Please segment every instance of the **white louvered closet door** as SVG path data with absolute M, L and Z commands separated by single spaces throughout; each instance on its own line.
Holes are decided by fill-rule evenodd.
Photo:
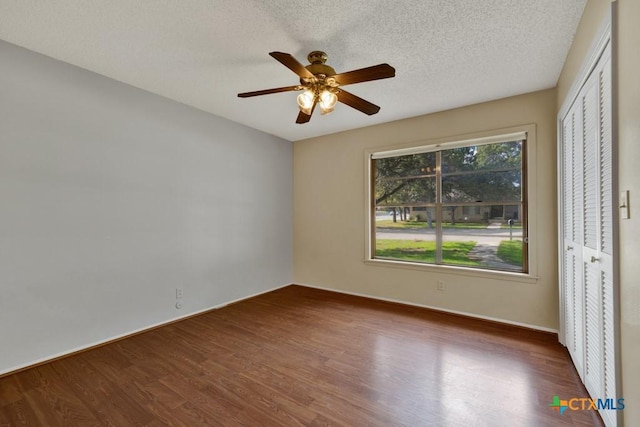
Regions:
M 584 383 L 592 398 L 617 399 L 615 349 L 614 256 L 614 230 L 612 134 L 612 110 L 610 46 L 607 46 L 567 113 L 562 119 L 560 154 L 562 158 L 561 190 L 560 195 L 562 234 L 561 275 L 564 342 Z M 607 426 L 617 426 L 617 411 L 602 410 L 601 415 Z
M 583 174 L 582 137 L 582 112 L 580 103 L 575 103 L 565 118 L 562 129 L 564 166 L 562 179 L 564 184 L 562 194 L 564 204 L 563 233 L 563 280 L 566 285 L 563 289 L 565 320 L 565 344 L 568 348 L 578 372 L 582 372 L 584 359 L 583 349 L 584 335 L 584 324 L 578 320 L 583 318 L 583 287 L 577 283 L 582 283 L 582 243 L 583 235 L 582 216 L 583 204 L 582 189 Z
M 614 288 L 614 266 L 616 253 L 614 239 L 614 219 L 617 214 L 617 206 L 615 205 L 614 188 L 612 125 L 612 77 L 610 53 L 610 47 L 604 57 L 602 67 L 599 73 L 600 128 L 598 145 L 599 153 L 599 188 L 600 194 L 599 257 L 601 296 L 601 311 L 603 326 L 603 366 L 602 391 L 605 396 L 617 398 L 616 381 L 616 336 Z
M 598 218 L 600 203 L 599 197 L 598 134 L 599 115 L 598 110 L 598 76 L 595 71 L 590 77 L 584 87 L 584 94 L 581 98 L 583 122 L 583 222 L 583 244 L 582 248 L 584 293 L 585 339 L 585 349 L 583 379 L 587 388 L 594 397 L 602 397 L 600 382 L 603 372 L 601 360 L 601 346 L 603 335 L 602 331 L 601 298 L 598 228 L 599 222 Z

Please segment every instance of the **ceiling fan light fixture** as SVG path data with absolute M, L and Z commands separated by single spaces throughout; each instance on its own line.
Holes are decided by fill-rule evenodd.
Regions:
M 321 51 L 313 51 L 308 55 L 309 65 L 304 66 L 290 54 L 282 52 L 275 51 L 268 54 L 296 74 L 299 78 L 299 84 L 290 86 L 240 93 L 237 97 L 244 98 L 293 91 L 304 91 L 297 96 L 297 102 L 300 112 L 297 117 L 296 124 L 308 123 L 317 103 L 322 114 L 332 113 L 337 102 L 345 104 L 369 116 L 378 113 L 380 107 L 342 89 L 341 86 L 395 77 L 395 69 L 389 65 L 385 63 L 337 74 L 333 68 L 326 64 L 327 54 Z
M 338 98 L 336 94 L 330 90 L 324 89 L 321 93 L 319 97 L 319 103 L 321 111 L 321 114 L 328 114 L 332 112 L 338 100 Z
M 310 114 L 313 106 L 315 97 L 315 93 L 312 90 L 308 89 L 301 93 L 297 97 L 297 102 L 300 110 L 306 114 Z

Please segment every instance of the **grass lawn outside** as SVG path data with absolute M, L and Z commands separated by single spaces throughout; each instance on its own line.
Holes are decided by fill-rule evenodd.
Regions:
M 435 256 L 436 248 L 435 241 L 426 241 L 383 239 L 377 239 L 375 256 L 379 258 L 384 258 L 405 261 L 429 263 L 435 263 Z M 472 250 L 475 246 L 477 242 L 469 241 L 462 242 L 448 241 L 442 243 L 443 249 L 443 264 L 469 266 L 481 266 L 480 262 L 468 258 L 468 252 Z
M 522 266 L 523 256 L 523 242 L 520 240 L 504 240 L 501 241 L 497 250 L 497 256 L 501 259 L 508 263 L 513 264 L 518 266 Z

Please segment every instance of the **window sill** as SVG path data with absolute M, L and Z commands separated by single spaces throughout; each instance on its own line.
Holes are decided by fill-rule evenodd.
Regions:
M 363 262 L 367 265 L 378 267 L 386 267 L 421 271 L 446 274 L 452 274 L 477 278 L 483 278 L 531 284 L 536 284 L 540 278 L 530 274 L 490 270 L 484 270 L 472 268 L 449 266 L 422 264 L 407 262 L 377 259 L 368 259 Z

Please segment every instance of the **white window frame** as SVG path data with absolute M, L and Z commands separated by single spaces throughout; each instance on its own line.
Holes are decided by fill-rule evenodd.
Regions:
M 535 123 L 519 126 L 484 132 L 434 139 L 416 141 L 408 143 L 365 150 L 364 154 L 365 188 L 365 246 L 364 263 L 371 266 L 398 268 L 443 273 L 456 274 L 465 276 L 482 277 L 526 283 L 536 283 L 538 279 L 537 214 L 537 182 L 536 178 L 537 162 L 536 154 L 537 140 Z M 522 156 L 526 161 L 522 168 L 526 171 L 527 187 L 526 202 L 528 230 L 528 272 L 524 273 L 483 269 L 468 267 L 419 263 L 375 258 L 373 244 L 374 240 L 375 212 L 375 201 L 372 195 L 374 180 L 371 167 L 372 159 L 436 151 L 472 145 L 487 144 L 522 139 L 522 134 L 526 135 L 525 151 Z

